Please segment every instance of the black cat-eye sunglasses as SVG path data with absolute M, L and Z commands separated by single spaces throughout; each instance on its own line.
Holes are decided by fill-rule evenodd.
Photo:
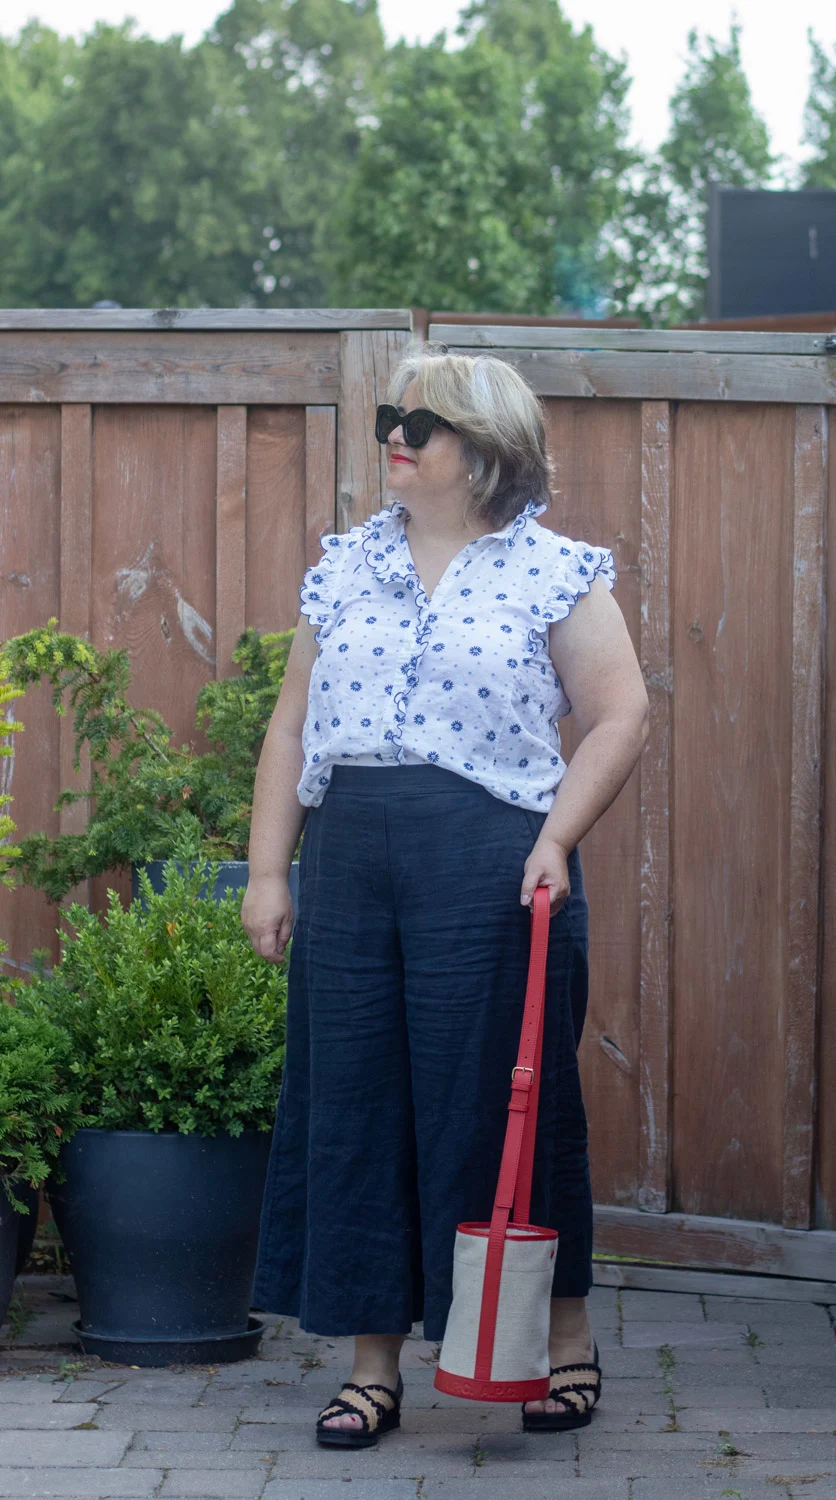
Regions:
M 426 445 L 436 425 L 444 427 L 454 432 L 458 431 L 450 422 L 427 409 L 419 408 L 407 413 L 401 409 L 389 404 L 377 405 L 375 428 L 375 438 L 381 444 L 385 444 L 393 430 L 400 426 L 403 432 L 404 443 L 409 447 L 417 449 Z

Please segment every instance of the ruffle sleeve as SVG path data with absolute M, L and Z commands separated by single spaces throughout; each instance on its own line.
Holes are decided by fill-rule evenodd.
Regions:
M 317 630 L 316 638 L 319 643 L 329 634 L 337 615 L 341 603 L 340 584 L 343 563 L 350 544 L 351 533 L 341 534 L 325 534 L 319 539 L 324 551 L 319 560 L 306 570 L 300 589 L 300 611 Z
M 565 618 L 581 596 L 588 593 L 595 578 L 600 578 L 611 591 L 617 578 L 612 551 L 606 548 L 559 537 L 559 566 L 556 570 L 544 601 L 532 604 L 532 613 L 539 622 L 549 624 Z
M 530 659 L 539 659 L 548 651 L 548 628 L 550 624 L 566 618 L 580 597 L 588 592 L 595 578 L 599 578 L 612 590 L 617 577 L 612 552 L 606 548 L 555 535 L 549 584 L 544 595 L 540 594 L 529 600 L 530 627 L 528 637 Z

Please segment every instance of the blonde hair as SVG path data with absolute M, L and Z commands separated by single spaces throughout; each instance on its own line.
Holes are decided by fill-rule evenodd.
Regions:
M 469 475 L 469 518 L 487 520 L 500 528 L 520 513 L 531 499 L 539 503 L 550 503 L 549 483 L 551 467 L 547 453 L 542 405 L 533 390 L 513 366 L 494 356 L 450 354 L 443 345 L 424 344 L 407 353 L 392 373 L 387 400 L 398 406 L 408 385 L 415 380 L 419 403 L 453 424 L 462 438 L 462 456 Z

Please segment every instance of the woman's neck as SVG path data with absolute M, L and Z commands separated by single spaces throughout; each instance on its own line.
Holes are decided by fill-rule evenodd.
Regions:
M 493 529 L 488 525 L 468 524 L 463 517 L 450 510 L 443 511 L 437 510 L 428 515 L 408 508 L 404 521 L 404 528 L 408 535 L 418 543 L 439 547 L 454 547 L 457 551 L 469 541 L 486 534 Z

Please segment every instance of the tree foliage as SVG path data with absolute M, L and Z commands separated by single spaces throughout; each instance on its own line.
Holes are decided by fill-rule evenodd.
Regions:
M 108 297 L 127 306 L 226 304 L 253 299 L 252 272 L 260 184 L 253 163 L 253 130 L 234 80 L 206 47 L 185 51 L 178 37 L 162 43 L 135 35 L 131 26 L 98 26 L 78 44 L 63 41 L 31 22 L 17 44 L 0 43 L 0 68 L 12 86 L 4 107 L 6 149 L 0 161 L 0 301 L 6 305 L 83 306 Z
M 235 0 L 194 48 L 176 38 L 156 43 L 127 26 L 98 26 L 77 42 L 32 23 L 0 49 L 0 306 L 73 306 L 109 298 L 126 305 L 426 305 L 465 311 L 637 313 L 646 321 L 667 322 L 701 316 L 706 282 L 706 202 L 710 185 L 768 186 L 774 169 L 766 127 L 752 106 L 735 24 L 724 41 L 691 33 L 683 76 L 673 88 L 668 138 L 650 155 L 629 148 L 628 64 L 602 50 L 590 27 L 573 27 L 557 0 L 469 0 L 453 39 L 442 33 L 425 45 L 385 45 L 375 0 Z M 830 186 L 836 179 L 836 62 L 811 38 L 813 75 L 806 119 L 807 142 L 813 149 L 803 185 Z
M 252 289 L 256 301 L 269 305 L 306 306 L 327 305 L 330 295 L 327 267 L 334 217 L 374 107 L 378 79 L 384 60 L 384 40 L 374 0 L 238 0 L 218 19 L 200 49 L 220 61 L 239 98 L 245 101 L 254 138 L 253 159 L 259 192 Z
M 614 232 L 622 263 L 616 294 L 624 308 L 665 323 L 702 317 L 708 272 L 706 222 L 709 190 L 712 183 L 730 187 L 762 187 L 768 184 L 773 165 L 766 125 L 754 109 L 740 54 L 740 27 L 733 25 L 727 42 L 690 31 L 685 72 L 670 101 L 671 127 L 659 151 L 636 173 L 626 213 Z
M 814 155 L 804 164 L 802 187 L 836 189 L 836 47 L 831 58 L 810 32 L 809 37 L 812 64 L 810 90 L 805 110 L 804 143 L 813 149 Z
M 336 238 L 335 277 L 341 296 L 355 303 L 378 299 L 442 308 L 548 312 L 561 305 L 593 307 L 605 289 L 606 275 L 597 255 L 601 228 L 621 207 L 620 179 L 632 156 L 624 146 L 628 124 L 624 101 L 628 84 L 623 63 L 612 61 L 596 46 L 589 28 L 576 35 L 555 0 L 478 0 L 465 11 L 458 34 L 463 46 L 448 51 L 443 33 L 427 46 L 398 45 L 389 53 L 375 129 L 367 130 Z

